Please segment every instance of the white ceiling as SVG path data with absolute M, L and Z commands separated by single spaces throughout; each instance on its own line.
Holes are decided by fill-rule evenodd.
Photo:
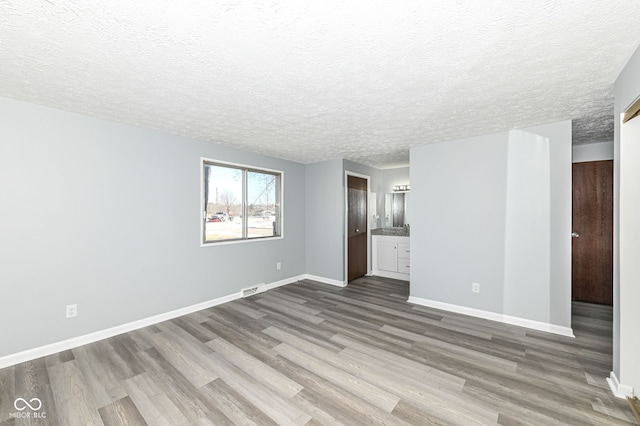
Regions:
M 613 82 L 640 42 L 640 2 L 601 0 L 386 1 L 210 0 L 0 0 L 0 95 L 223 144 L 306 163 L 341 157 L 380 168 L 408 165 L 408 147 L 574 118 L 574 144 L 613 140 Z

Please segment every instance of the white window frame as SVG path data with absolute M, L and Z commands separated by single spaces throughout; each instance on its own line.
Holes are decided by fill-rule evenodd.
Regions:
M 201 157 L 199 162 L 200 172 L 200 195 L 201 199 L 200 206 L 200 243 L 201 247 L 213 247 L 221 245 L 277 240 L 284 238 L 284 181 L 285 171 L 220 160 L 205 157 Z M 205 173 L 204 175 L 205 164 L 218 165 L 226 167 L 242 169 L 244 175 L 245 171 L 263 173 L 270 173 L 279 175 L 279 203 L 276 203 L 276 220 L 279 224 L 280 234 L 275 236 L 255 237 L 250 238 L 246 237 L 232 239 L 209 241 L 205 241 L 207 206 L 205 206 Z M 243 183 L 242 205 L 243 213 L 246 208 L 246 201 L 247 193 L 246 182 Z M 244 219 L 249 220 L 246 216 Z

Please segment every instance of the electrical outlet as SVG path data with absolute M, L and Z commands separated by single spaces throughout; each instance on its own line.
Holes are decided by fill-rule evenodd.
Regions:
M 77 304 L 73 304 L 71 305 L 67 305 L 66 308 L 66 318 L 70 318 L 78 316 L 77 315 Z
M 472 292 L 475 293 L 480 293 L 480 284 L 478 283 L 472 283 Z
M 276 268 L 277 270 L 281 270 L 282 266 L 281 262 L 277 262 L 276 264 Z

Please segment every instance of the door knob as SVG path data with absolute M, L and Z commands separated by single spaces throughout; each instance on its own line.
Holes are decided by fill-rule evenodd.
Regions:
M 578 238 L 579 236 L 580 235 L 576 232 L 572 232 L 571 237 L 574 238 Z
M 355 229 L 355 232 L 359 232 L 359 229 Z

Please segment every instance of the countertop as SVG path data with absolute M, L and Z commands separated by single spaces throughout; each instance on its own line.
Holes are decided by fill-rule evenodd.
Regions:
M 388 227 L 386 228 L 377 228 L 372 230 L 370 234 L 374 235 L 397 236 L 408 237 L 410 236 L 410 232 L 409 228 L 403 227 Z

